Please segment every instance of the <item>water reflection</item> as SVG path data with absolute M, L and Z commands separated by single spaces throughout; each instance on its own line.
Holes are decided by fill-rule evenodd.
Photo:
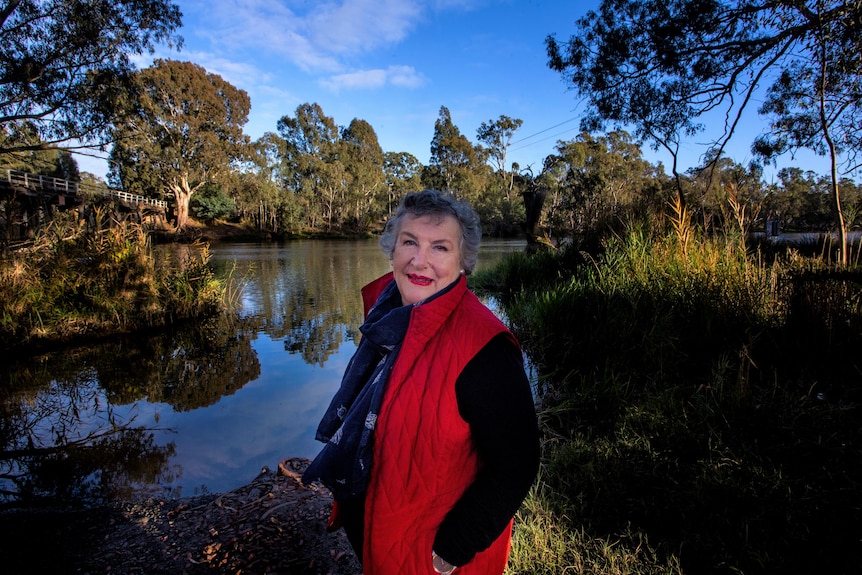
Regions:
M 220 274 L 242 280 L 239 317 L 214 320 L 147 337 L 119 338 L 93 346 L 70 349 L 33 359 L 10 361 L 0 375 L 0 500 L 8 502 L 22 495 L 71 499 L 126 498 L 148 494 L 175 496 L 232 489 L 251 480 L 265 464 L 270 467 L 286 456 L 312 457 L 321 447 L 313 440 L 316 423 L 336 388 L 355 347 L 362 315 L 359 287 L 390 269 L 374 240 L 355 242 L 306 241 L 282 244 L 232 244 L 212 246 L 212 264 Z M 487 265 L 508 251 L 520 249 L 519 243 L 491 242 L 480 255 L 480 265 Z
M 2 383 L 3 395 L 2 429 L 0 433 L 3 503 L 38 499 L 89 500 L 128 495 L 133 485 L 171 479 L 169 461 L 175 452 L 172 444 L 156 445 L 152 431 L 134 424 L 134 416 L 116 412 L 106 390 L 99 385 L 98 368 L 92 361 L 100 355 L 80 351 L 66 358 L 45 358 L 42 362 L 28 365 L 13 362 Z
M 280 246 L 262 245 L 217 246 L 214 250 L 213 264 L 223 275 L 230 271 L 248 282 L 243 292 L 241 313 L 254 315 L 262 322 L 261 331 L 272 338 L 284 340 L 285 351 L 300 354 L 308 363 L 323 366 L 330 355 L 338 350 L 344 341 L 355 343 L 362 317 L 361 301 L 358 295 L 359 287 L 388 271 L 388 262 L 379 251 L 374 240 L 357 242 L 309 241 L 290 242 Z
M 198 325 L 151 337 L 119 338 L 97 345 L 75 348 L 30 360 L 12 361 L 0 382 L 4 394 L 0 461 L 5 499 L 48 497 L 82 501 L 114 497 L 126 498 L 156 485 L 169 486 L 182 474 L 180 466 L 170 464 L 177 451 L 173 441 L 160 441 L 170 430 L 161 424 L 158 411 L 150 413 L 145 405 L 165 404 L 177 413 L 206 408 L 237 391 L 260 375 L 260 363 L 251 346 L 251 334 L 255 333 L 253 321 L 218 318 Z

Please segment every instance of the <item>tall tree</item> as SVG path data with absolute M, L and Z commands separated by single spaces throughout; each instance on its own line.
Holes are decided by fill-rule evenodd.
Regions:
M 175 200 L 177 213 L 176 228 L 181 231 L 187 223 L 189 203 L 192 194 L 206 184 L 226 177 L 232 163 L 239 161 L 248 154 L 248 138 L 243 132 L 250 108 L 250 101 L 246 92 L 236 88 L 216 74 L 207 73 L 204 68 L 194 63 L 169 60 L 156 60 L 153 66 L 143 70 L 137 76 L 138 86 L 128 112 L 114 130 L 115 138 L 112 157 L 123 181 L 157 181 Z
M 441 106 L 438 118 L 435 124 L 434 134 L 431 144 L 430 164 L 423 174 L 423 183 L 429 187 L 434 187 L 451 192 L 470 201 L 476 201 L 484 183 L 486 153 L 481 149 L 477 148 L 464 136 L 453 122 L 448 108 Z
M 402 196 L 412 191 L 419 191 L 422 187 L 421 177 L 422 171 L 421 162 L 414 156 L 407 152 L 384 152 L 384 175 L 388 192 L 385 207 L 385 215 L 390 216 Z
M 806 172 L 799 168 L 792 167 L 779 170 L 777 177 L 777 183 L 773 186 L 765 200 L 765 208 L 767 212 L 767 216 L 780 222 L 784 226 L 799 230 L 810 230 L 815 225 L 820 223 L 824 213 L 825 202 L 819 190 L 818 179 L 817 175 L 812 171 Z
M 831 148 L 829 130 L 839 129 L 847 134 L 845 153 L 853 157 L 860 144 L 858 136 L 859 112 L 859 55 L 862 50 L 862 4 L 855 0 L 603 0 L 598 12 L 591 11 L 576 23 L 577 33 L 561 46 L 552 35 L 546 39 L 550 67 L 563 74 L 575 89 L 587 99 L 589 111 L 583 123 L 591 130 L 608 122 L 636 126 L 636 135 L 674 153 L 674 174 L 678 177 L 675 153 L 681 138 L 702 132 L 705 113 L 720 113 L 725 118 L 724 131 L 711 145 L 720 155 L 742 120 L 743 112 L 757 97 L 762 85 L 780 86 L 784 72 L 805 69 L 816 72 L 800 81 L 811 89 L 802 101 L 808 110 L 814 110 L 815 125 L 826 148 Z M 845 111 L 842 122 L 829 124 L 822 119 L 840 109 Z M 831 111 L 822 113 L 824 97 L 837 104 L 824 106 Z M 791 108 L 797 109 L 801 102 L 791 102 Z
M 274 132 L 268 132 L 254 143 L 250 162 L 242 168 L 235 196 L 240 217 L 245 220 L 252 220 L 257 228 L 279 234 L 298 232 L 302 226 L 303 216 L 300 205 L 296 200 L 293 190 L 298 187 L 297 175 L 287 163 L 281 160 L 286 154 L 286 142 Z
M 862 52 L 862 10 L 858 4 L 817 1 L 808 3 L 799 18 L 808 22 L 811 30 L 808 36 L 806 57 L 793 59 L 770 89 L 760 112 L 770 116 L 772 132 L 759 138 L 754 145 L 755 152 L 769 159 L 788 150 L 810 149 L 830 159 L 830 190 L 839 236 L 839 250 L 842 266 L 848 263 L 847 229 L 848 223 L 840 192 L 839 159 L 843 153 L 848 153 L 843 163 L 851 170 L 858 167 L 857 158 L 862 149 L 862 137 L 858 124 L 862 116 L 862 64 L 859 57 Z
M 379 213 L 375 208 L 386 189 L 383 167 L 384 163 L 384 156 L 375 131 L 367 121 L 355 118 L 347 128 L 342 131 L 346 169 L 350 177 L 348 185 L 350 202 L 352 206 L 351 220 L 358 230 L 363 231 L 367 230 L 371 223 L 384 213 Z
M 481 124 L 477 131 L 477 139 L 486 145 L 486 149 L 496 171 L 505 182 L 504 188 L 507 201 L 514 185 L 514 177 L 507 177 L 508 172 L 506 161 L 508 150 L 515 132 L 521 127 L 523 120 L 515 119 L 502 115 L 496 120 L 490 120 Z M 514 176 L 514 168 L 511 175 Z
M 30 142 L 0 143 L 0 154 L 16 151 L 43 149 L 59 145 L 104 144 L 121 95 L 128 91 L 130 74 L 134 71 L 131 56 L 153 51 L 158 43 L 181 45 L 182 39 L 173 33 L 181 26 L 181 12 L 175 4 L 167 0 L 9 0 L 0 5 L 0 126 L 27 121 L 35 130 L 39 138 Z
M 549 219 L 558 236 L 597 233 L 601 235 L 628 213 L 637 212 L 642 214 L 653 207 L 661 190 L 661 169 L 643 159 L 641 149 L 626 131 L 614 131 L 605 136 L 595 137 L 584 132 L 572 141 L 558 143 L 554 170 L 559 174 L 558 185 L 551 206 L 554 212 Z
M 321 217 L 330 230 L 338 213 L 344 207 L 337 202 L 344 192 L 346 183 L 344 165 L 339 158 L 340 146 L 339 130 L 333 118 L 326 116 L 319 104 L 304 103 L 297 107 L 295 117 L 283 116 L 277 123 L 278 132 L 285 142 L 283 161 L 287 163 L 287 171 L 296 175 L 295 183 L 300 187 L 294 191 L 308 206 L 309 227 L 316 228 Z

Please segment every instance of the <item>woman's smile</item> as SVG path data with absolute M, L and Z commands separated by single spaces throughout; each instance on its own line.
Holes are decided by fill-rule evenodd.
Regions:
M 420 276 L 412 274 L 407 274 L 408 280 L 412 283 L 416 285 L 423 286 L 428 286 L 432 281 L 432 279 L 424 276 Z

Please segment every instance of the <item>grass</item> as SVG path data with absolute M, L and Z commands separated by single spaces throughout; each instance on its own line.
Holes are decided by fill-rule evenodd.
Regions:
M 542 476 L 520 512 L 508 573 L 856 573 L 862 566 L 862 545 L 857 530 L 845 528 L 862 522 L 862 419 L 858 410 L 862 380 L 862 270 L 831 268 L 823 258 L 804 257 L 792 250 L 766 258 L 737 242 L 674 231 L 667 237 L 632 228 L 626 236 L 609 239 L 598 254 L 559 252 L 509 257 L 498 268 L 472 277 L 473 288 L 497 295 L 518 337 L 542 375 L 538 391 L 544 440 Z
M 5 254 L 0 264 L 0 345 L 5 349 L 42 346 L 143 329 L 162 327 L 182 320 L 211 316 L 225 309 L 226 285 L 214 277 L 208 265 L 209 253 L 206 244 L 198 245 L 191 255 L 182 260 L 160 260 L 153 250 L 145 230 L 138 224 L 124 222 L 109 227 L 97 212 L 97 223 L 92 228 L 80 223 L 68 214 L 60 214 L 39 234 L 28 248 Z
M 623 575 L 635 573 L 647 573 L 657 575 L 676 575 L 682 573 L 676 558 L 660 559 L 648 541 L 642 539 L 640 534 L 627 531 L 612 537 L 594 537 L 584 528 L 572 528 L 572 518 L 555 510 L 555 500 L 559 500 L 559 495 L 549 495 L 543 482 L 539 482 L 528 497 L 515 518 L 516 527 L 513 534 L 510 564 L 506 573 L 512 575 Z

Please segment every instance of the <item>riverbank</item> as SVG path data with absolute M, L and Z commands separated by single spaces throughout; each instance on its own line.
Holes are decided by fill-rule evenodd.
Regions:
M 515 572 L 536 575 L 629 573 L 639 575 L 697 574 L 860 573 L 862 541 L 849 526 L 862 521 L 862 401 L 859 354 L 862 337 L 862 272 L 858 267 L 838 268 L 828 254 L 806 257 L 793 248 L 765 252 L 731 237 L 649 233 L 637 227 L 625 235 L 608 239 L 598 253 L 564 250 L 510 258 L 489 277 L 473 276 L 474 284 L 489 284 L 542 377 L 538 382 L 544 437 L 541 479 L 520 513 L 513 549 Z
M 233 222 L 219 221 L 206 224 L 190 219 L 184 231 L 178 234 L 170 227 L 152 230 L 149 232 L 157 243 L 171 243 L 180 242 L 187 243 L 196 241 L 207 242 L 260 242 L 301 239 L 363 239 L 371 236 L 367 233 L 354 234 L 318 232 L 313 233 L 287 234 L 278 236 L 266 231 L 261 231 L 245 225 Z
M 327 489 L 303 486 L 298 479 L 308 460 L 290 459 L 279 464 L 277 470 L 265 470 L 248 484 L 228 492 L 168 501 L 148 500 L 87 509 L 18 510 L 0 513 L 0 525 L 5 535 L 0 541 L 4 574 L 13 575 L 47 572 L 58 574 L 97 574 L 108 573 L 162 575 L 199 574 L 216 572 L 228 574 L 253 573 L 359 575 L 361 569 L 343 532 L 327 533 L 325 526 L 331 507 L 331 495 Z
M 22 352 L 114 335 L 161 328 L 184 321 L 215 316 L 226 308 L 226 283 L 214 277 L 208 263 L 209 254 L 205 251 L 183 259 L 162 261 L 155 257 L 148 232 L 139 224 L 124 222 L 112 227 L 88 224 L 67 216 L 54 218 L 31 244 L 7 253 L 0 260 L 0 306 L 3 310 L 3 320 L 0 324 L 0 350 Z
M 237 223 L 218 221 L 208 225 L 190 219 L 185 229 L 182 233 L 177 234 L 172 227 L 150 230 L 150 234 L 156 243 L 189 242 L 197 241 L 208 242 L 233 241 L 268 241 L 272 239 L 269 233 L 256 230 L 247 226 Z

